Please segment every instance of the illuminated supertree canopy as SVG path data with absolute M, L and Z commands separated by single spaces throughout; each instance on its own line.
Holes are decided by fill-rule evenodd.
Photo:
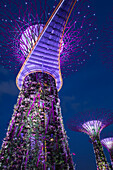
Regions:
M 16 68 L 20 68 L 25 60 L 33 44 L 36 40 L 37 37 L 49 18 L 58 3 L 58 1 L 51 1 L 52 8 L 51 9 L 46 0 L 42 1 L 41 0 L 37 1 L 35 0 L 31 2 L 31 1 L 13 1 L 5 0 L 7 1 L 2 1 L 0 2 L 1 10 L 1 18 L 0 22 L 1 26 L 1 58 L 3 57 L 2 63 L 11 70 L 19 70 Z M 7 60 L 10 55 L 10 60 L 5 63 L 4 60 Z M 27 44 L 24 43 L 26 42 Z
M 93 8 L 93 3 L 92 5 L 91 1 L 80 1 L 78 0 L 78 3 L 75 5 L 74 10 L 72 14 L 66 27 L 65 32 L 63 38 L 63 49 L 61 53 L 61 70 L 63 74 L 64 77 L 69 74 L 73 72 L 77 72 L 85 62 L 87 62 L 89 58 L 91 58 L 93 50 L 94 49 L 96 40 L 98 40 L 99 37 L 98 36 L 96 22 L 96 15 Z
M 39 1 L 36 0 L 32 2 L 30 1 L 11 1 L 5 0 L 7 1 L 1 1 L 1 18 L 0 22 L 1 28 L 1 33 L 0 37 L 1 41 L 0 56 L 1 54 L 0 62 L 4 67 L 15 73 L 17 73 L 20 68 L 21 67 L 32 48 L 44 27 L 51 14 L 57 5 L 59 1 L 48 1 L 44 0 L 44 1 L 39 0 Z M 64 31 L 60 50 L 61 55 L 60 56 L 60 63 L 62 75 L 64 77 L 72 72 L 78 71 L 81 66 L 87 61 L 90 56 L 91 58 L 93 47 L 94 49 L 95 41 L 98 39 L 95 15 L 92 5 L 90 1 L 79 0 L 75 5 L 71 16 Z M 51 3 L 52 8 L 48 5 Z
M 68 122 L 68 128 L 74 131 L 83 132 L 89 135 L 90 138 L 92 142 L 95 155 L 96 159 L 97 169 L 101 169 L 105 168 L 106 169 L 110 169 L 105 157 L 102 146 L 100 140 L 100 134 L 102 130 L 102 129 L 113 123 L 113 112 L 109 110 L 103 109 L 97 109 L 94 111 L 87 111 L 84 113 L 82 113 L 82 112 L 76 115 L 71 119 Z
M 111 161 L 111 165 L 113 169 L 113 135 L 110 136 L 105 138 L 104 137 L 101 141 L 102 145 L 108 150 L 110 157 Z
M 68 122 L 68 127 L 75 131 L 82 132 L 86 133 L 93 139 L 94 136 L 98 134 L 99 135 L 103 128 L 104 128 L 113 123 L 113 115 L 111 110 L 101 109 L 97 109 L 94 111 L 87 111 L 84 113 L 79 113 L 79 117 L 75 115 L 75 117 L 71 120 Z
M 109 138 L 102 139 L 101 142 L 108 150 L 113 150 L 113 137 L 107 137 Z

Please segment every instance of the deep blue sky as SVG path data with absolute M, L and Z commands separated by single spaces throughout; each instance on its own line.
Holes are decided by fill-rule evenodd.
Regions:
M 64 120 L 64 125 L 67 132 L 68 137 L 70 137 L 69 142 L 71 153 L 74 152 L 76 155 L 73 157 L 74 161 L 77 165 L 77 170 L 96 170 L 95 160 L 94 157 L 92 145 L 89 141 L 89 139 L 87 135 L 80 133 L 73 132 L 67 129 L 66 122 L 69 118 L 81 111 L 83 112 L 86 110 L 100 108 L 113 109 L 113 73 L 111 69 L 107 69 L 105 65 L 102 64 L 101 59 L 101 51 L 100 53 L 101 44 L 100 46 L 101 36 L 97 43 L 92 56 L 88 62 L 81 68 L 79 72 L 74 73 L 68 77 L 63 82 L 63 86 L 60 92 L 59 91 L 59 96 L 61 100 L 61 107 Z M 2 141 L 6 134 L 7 127 L 10 120 L 13 112 L 13 108 L 18 96 L 19 91 L 16 86 L 15 80 L 16 76 L 12 74 L 7 70 L 5 70 L 0 66 L 0 146 L 2 143 Z M 97 20 L 97 27 L 101 30 L 103 29 L 103 25 L 106 23 L 106 19 L 112 14 L 113 2 L 112 0 L 95 0 L 95 5 Z M 109 131 L 113 131 L 113 125 L 112 125 L 104 129 L 102 133 Z M 105 149 L 105 151 L 109 162 L 109 156 Z

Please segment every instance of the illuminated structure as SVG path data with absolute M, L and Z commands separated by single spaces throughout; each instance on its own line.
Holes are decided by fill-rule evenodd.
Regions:
M 92 142 L 95 155 L 96 160 L 97 170 L 105 169 L 108 170 L 110 169 L 105 157 L 102 146 L 100 140 L 100 134 L 103 128 L 104 128 L 110 124 L 113 123 L 113 113 L 109 111 L 105 110 L 98 110 L 91 112 L 89 111 L 85 113 L 80 113 L 76 115 L 75 116 L 75 117 L 68 122 L 68 128 L 74 131 L 83 132 L 89 135 L 90 138 Z
M 112 168 L 113 168 L 113 137 L 107 137 L 109 138 L 105 138 L 101 140 L 102 145 L 107 148 L 108 151 L 110 156 Z
M 32 13 L 36 10 L 35 0 L 33 2 L 29 1 L 25 2 L 26 6 L 26 10 L 21 9 L 14 14 L 14 18 L 16 14 L 21 15 L 16 18 L 16 20 L 13 20 L 13 15 L 9 10 L 12 8 L 6 8 L 5 13 L 1 10 L 4 15 L 1 21 L 6 22 L 2 25 L 3 31 L 5 26 L 7 31 L 1 39 L 2 43 L 1 56 L 0 60 L 2 64 L 7 66 L 10 70 L 14 70 L 14 72 L 21 66 L 22 66 L 18 74 L 16 81 L 17 85 L 20 90 L 20 93 L 17 102 L 15 106 L 13 115 L 9 125 L 7 135 L 2 146 L 0 158 L 0 168 L 4 169 L 7 167 L 10 169 L 29 169 L 33 168 L 37 169 L 74 169 L 72 159 L 69 150 L 66 134 L 63 126 L 59 99 L 58 98 L 58 92 L 62 85 L 62 79 L 60 67 L 67 57 L 67 62 L 70 67 L 72 66 L 68 61 L 69 59 L 72 64 L 75 59 L 74 57 L 70 60 L 69 55 L 71 50 L 74 54 L 75 50 L 78 54 L 76 57 L 76 61 L 75 65 L 82 65 L 85 61 L 84 56 L 90 55 L 87 50 L 91 44 L 93 47 L 95 39 L 91 39 L 94 26 L 92 23 L 94 15 L 87 12 L 78 6 L 77 10 L 80 9 L 87 15 L 83 15 L 84 20 L 80 17 L 76 17 L 78 24 L 77 29 L 75 26 L 75 22 L 72 17 L 66 28 L 66 25 L 74 6 L 75 6 L 76 0 L 61 0 L 52 14 L 49 18 L 50 13 L 46 14 L 46 0 L 44 0 L 45 4 L 44 9 L 41 8 L 43 12 L 38 17 L 36 13 L 33 17 Z M 9 26 L 5 15 L 8 10 L 8 19 L 10 18 Z M 16 2 L 12 0 L 14 7 L 17 6 Z M 31 11 L 30 15 L 27 16 L 26 11 Z M 89 41 L 91 42 L 89 46 L 85 47 Z M 85 28 L 84 35 L 81 28 Z M 22 19 L 22 14 L 26 17 Z M 78 49 L 83 52 L 78 53 Z M 5 3 L 4 8 L 8 7 Z M 90 9 L 88 5 L 86 10 Z M 71 33 L 73 29 L 73 38 Z M 68 36 L 68 42 L 65 40 Z M 82 40 L 88 40 L 87 43 Z M 71 68 L 71 70 L 76 70 L 75 68 Z M 80 11 L 76 14 L 79 15 Z M 28 2 L 31 4 L 28 6 Z M 33 9 L 30 7 L 33 6 Z M 89 25 L 86 23 L 89 22 Z M 68 54 L 68 57 L 65 55 Z M 40 4 L 41 0 L 39 0 Z
M 74 169 L 72 159 L 69 150 L 66 134 L 64 130 L 61 113 L 60 105 L 60 101 L 58 98 L 58 94 L 54 78 L 48 74 L 44 73 L 40 73 L 36 72 L 26 77 L 18 98 L 17 103 L 14 108 L 14 112 L 8 128 L 7 135 L 2 145 L 1 154 L 1 168 L 4 169 L 6 168 L 19 169 L 23 168 L 28 169 L 36 168 L 34 169 L 60 169 L 61 167 L 64 169 Z
M 30 52 L 37 39 L 43 28 L 49 19 L 51 13 L 57 4 L 58 4 L 59 0 L 36 0 L 32 1 L 28 0 L 23 4 L 23 0 L 16 0 L 18 1 L 11 0 L 8 5 L 8 1 L 5 3 L 6 0 L 4 0 L 4 4 L 2 1 L 1 4 L 0 16 L 1 14 L 0 29 L 1 32 L 0 37 L 0 64 L 5 68 L 17 75 L 18 72 L 22 66 Z M 98 31 L 96 24 L 96 15 L 93 8 L 94 5 L 88 0 L 77 0 L 73 10 L 69 18 L 67 25 L 65 27 L 61 43 L 60 56 L 60 65 L 62 76 L 63 78 L 72 73 L 79 71 L 81 67 L 85 64 L 92 55 L 96 40 L 98 39 L 97 33 Z M 16 13 L 11 12 L 16 8 Z M 52 8 L 53 9 L 48 5 L 51 4 Z M 40 7 L 41 3 L 43 5 Z M 55 50 L 55 46 L 53 49 Z
M 47 22 L 45 26 L 36 24 L 28 27 L 23 33 L 20 38 L 20 47 L 22 52 L 26 59 L 16 79 L 18 88 L 20 89 L 20 93 L 17 101 L 17 105 L 15 106 L 13 115 L 9 125 L 7 134 L 2 146 L 0 158 L 1 160 L 0 168 L 3 169 L 42 169 L 74 169 L 72 158 L 69 151 L 68 143 L 65 131 L 63 126 L 59 100 L 58 97 L 58 92 L 62 85 L 62 80 L 60 70 L 60 64 L 59 60 L 61 49 L 61 44 L 65 26 L 76 2 L 75 0 L 61 0 Z

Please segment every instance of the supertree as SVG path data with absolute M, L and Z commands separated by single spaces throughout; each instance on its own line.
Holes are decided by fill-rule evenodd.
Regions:
M 113 135 L 108 136 L 110 137 L 103 137 L 105 138 L 101 137 L 103 138 L 101 141 L 102 145 L 108 150 L 110 156 L 112 169 L 113 169 Z
M 73 118 L 69 120 L 67 124 L 69 129 L 74 130 L 72 131 L 82 132 L 86 133 L 90 138 L 93 145 L 94 152 L 95 154 L 97 169 L 100 170 L 104 169 L 108 170 L 110 169 L 103 151 L 102 145 L 100 141 L 100 134 L 103 129 L 104 128 L 109 125 L 113 123 L 113 112 L 109 110 L 103 109 L 97 109 L 94 111 L 87 111 L 83 113 L 76 114 Z
M 61 87 L 62 81 L 60 73 L 59 57 L 60 53 L 61 40 L 64 29 L 71 12 L 76 2 L 72 0 L 68 1 L 61 0 L 46 23 L 45 25 L 40 21 L 34 24 L 34 25 L 30 23 L 24 31 L 23 29 L 20 38 L 19 36 L 20 42 L 19 47 L 25 60 L 18 74 L 17 79 L 17 85 L 20 89 L 20 93 L 17 102 L 17 104 L 14 108 L 14 112 L 8 128 L 8 131 L 6 137 L 3 142 L 0 158 L 1 160 L 1 169 L 55 169 L 63 168 L 64 169 L 74 169 L 72 158 L 69 151 L 68 143 L 65 131 L 64 131 L 58 97 L 58 89 Z M 18 49 L 18 42 L 15 47 Z
M 24 1 L 5 0 L 0 2 L 1 8 L 0 12 L 1 16 L 0 21 L 1 28 L 0 33 L 0 64 L 2 64 L 4 68 L 8 68 L 11 71 L 17 74 L 19 70 L 23 64 L 28 54 L 35 42 L 46 23 L 59 0 L 51 1 L 43 0 L 43 5 L 41 0 L 34 0 L 32 3 L 30 0 Z M 61 40 L 60 66 L 63 78 L 65 77 L 73 72 L 77 72 L 81 67 L 81 66 L 85 64 L 92 55 L 92 52 L 95 46 L 95 43 L 98 38 L 98 30 L 96 24 L 96 15 L 94 11 L 92 2 L 89 0 L 77 0 L 71 15 L 65 28 L 63 33 L 62 42 Z M 48 3 L 54 6 L 53 7 L 52 10 L 48 4 Z M 27 29 L 29 26 L 29 30 Z
M 51 10 L 48 5 L 46 0 L 43 1 L 39 0 L 39 6 L 36 0 L 32 1 L 12 1 L 1 1 L 1 10 L 2 14 L 1 21 L 2 25 L 1 34 L 1 64 L 9 68 L 9 70 L 16 72 L 16 70 L 20 69 L 16 79 L 17 86 L 20 90 L 19 97 L 18 95 L 17 103 L 14 108 L 14 112 L 7 131 L 6 137 L 3 142 L 0 157 L 0 165 L 2 169 L 43 169 L 74 169 L 74 167 L 68 145 L 67 137 L 64 129 L 60 106 L 60 101 L 58 97 L 58 92 L 62 85 L 62 78 L 60 69 L 67 57 L 67 63 L 69 64 L 68 60 L 72 51 L 78 53 L 78 63 L 74 64 L 79 66 L 81 59 L 89 52 L 85 49 L 90 49 L 89 47 L 94 45 L 95 40 L 92 36 L 94 30 L 96 31 L 95 27 L 92 23 L 95 17 L 94 13 L 90 12 L 90 5 L 87 5 L 86 12 L 87 15 L 80 14 L 79 10 L 77 19 L 78 25 L 76 29 L 75 22 L 72 25 L 73 16 L 66 27 L 67 22 L 76 3 L 76 0 L 60 0 L 60 2 L 55 1 L 56 7 L 53 5 L 54 10 Z M 89 41 L 91 42 L 89 46 L 84 47 Z M 82 5 L 77 8 L 82 10 Z M 82 28 L 84 28 L 84 35 L 82 32 Z M 74 57 L 70 62 L 73 63 Z M 66 41 L 66 36 L 68 37 L 68 41 Z M 87 41 L 85 41 L 85 36 L 87 37 Z M 73 26 L 75 29 L 72 33 Z M 81 47 L 82 41 L 83 43 L 83 47 Z M 83 3 L 79 3 L 84 5 L 84 0 Z M 40 11 L 39 15 L 37 11 Z M 86 34 L 87 30 L 89 34 Z M 76 41 L 74 42 L 76 36 Z

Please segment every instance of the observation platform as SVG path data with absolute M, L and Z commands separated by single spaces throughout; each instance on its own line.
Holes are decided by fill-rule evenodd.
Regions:
M 50 74 L 55 80 L 58 91 L 61 89 L 62 85 L 62 79 L 60 67 L 60 51 L 61 53 L 63 35 L 65 28 L 66 25 L 70 15 L 76 2 L 76 0 L 60 0 L 59 4 L 58 5 L 55 9 L 51 16 L 44 27 L 42 31 L 38 37 L 29 54 L 26 59 L 17 76 L 16 81 L 17 87 L 21 90 L 23 82 L 25 77 L 31 73 L 36 72 L 42 72 Z

